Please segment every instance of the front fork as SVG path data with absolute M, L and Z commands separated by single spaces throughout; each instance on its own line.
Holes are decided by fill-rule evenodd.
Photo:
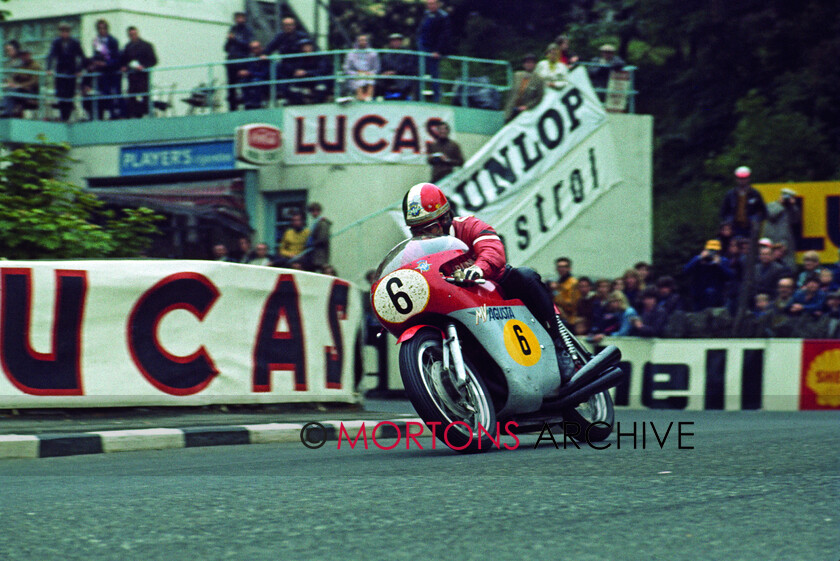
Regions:
M 463 357 L 455 323 L 448 323 L 446 327 L 446 337 L 443 341 L 443 366 L 445 371 L 450 371 L 450 363 L 454 368 L 456 385 L 460 392 L 467 384 L 467 379 Z

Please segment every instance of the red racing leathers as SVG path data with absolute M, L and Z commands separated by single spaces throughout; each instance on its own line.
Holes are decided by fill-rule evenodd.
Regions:
M 449 233 L 464 242 L 470 249 L 469 257 L 482 271 L 485 277 L 499 285 L 507 298 L 519 298 L 541 323 L 546 326 L 556 345 L 561 345 L 559 321 L 551 294 L 543 283 L 539 274 L 527 267 L 514 268 L 506 264 L 506 254 L 501 239 L 493 228 L 483 221 L 472 216 L 454 217 Z M 562 370 L 572 372 L 567 367 Z
M 483 221 L 473 216 L 454 217 L 449 233 L 464 242 L 470 249 L 476 265 L 483 271 L 485 278 L 495 282 L 500 281 L 505 272 L 506 259 L 505 250 L 501 240 L 493 228 Z

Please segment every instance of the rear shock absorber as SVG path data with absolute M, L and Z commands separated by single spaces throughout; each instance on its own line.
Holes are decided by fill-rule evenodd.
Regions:
M 556 315 L 560 336 L 564 346 L 575 364 L 579 367 L 585 365 L 585 360 L 581 356 L 577 348 L 572 339 L 572 335 L 568 330 L 559 315 Z

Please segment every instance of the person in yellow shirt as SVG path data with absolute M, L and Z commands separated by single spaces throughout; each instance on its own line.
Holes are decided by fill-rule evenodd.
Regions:
M 561 257 L 556 260 L 556 269 L 558 274 L 558 278 L 555 284 L 555 288 L 554 301 L 560 310 L 560 317 L 571 329 L 577 319 L 577 305 L 581 295 L 577 289 L 578 280 L 571 275 L 571 260 L 566 257 Z
M 277 265 L 281 267 L 293 267 L 296 263 L 300 265 L 299 261 L 304 255 L 306 245 L 306 241 L 309 236 L 309 229 L 305 228 L 304 215 L 298 212 L 290 216 L 290 225 L 283 234 L 278 253 L 279 258 Z

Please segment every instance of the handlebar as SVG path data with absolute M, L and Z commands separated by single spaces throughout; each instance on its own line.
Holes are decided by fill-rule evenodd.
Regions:
M 443 277 L 445 281 L 451 283 L 460 285 L 483 284 L 485 283 L 485 279 L 481 278 L 480 279 L 472 280 L 458 279 L 454 277 Z

